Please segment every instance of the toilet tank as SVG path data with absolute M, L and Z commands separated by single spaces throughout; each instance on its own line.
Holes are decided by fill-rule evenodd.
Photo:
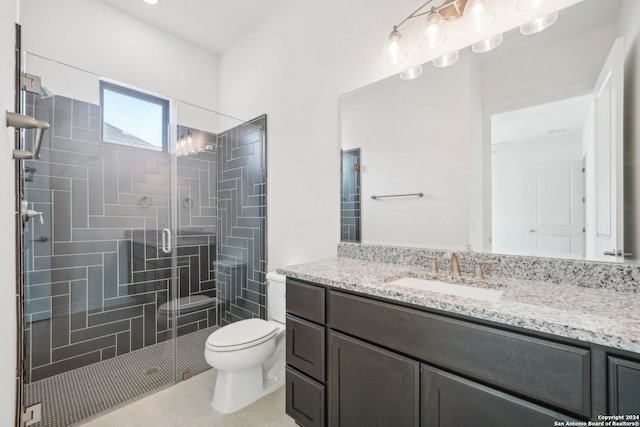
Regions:
M 285 302 L 286 276 L 273 272 L 269 272 L 266 277 L 268 282 L 267 291 L 267 297 L 268 319 L 276 321 L 285 324 L 286 307 Z

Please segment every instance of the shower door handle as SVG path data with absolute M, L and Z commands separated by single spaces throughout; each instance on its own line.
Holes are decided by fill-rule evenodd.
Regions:
M 30 152 L 23 150 L 15 149 L 13 152 L 13 159 L 40 159 L 40 152 L 45 129 L 49 129 L 50 125 L 46 122 L 37 120 L 33 117 L 17 113 L 6 111 L 6 123 L 7 127 L 13 127 L 16 129 L 37 129 L 37 135 L 36 135 L 34 151 Z
M 162 230 L 162 249 L 163 253 L 167 254 L 171 253 L 172 248 L 171 237 L 171 230 L 167 228 L 166 228 Z

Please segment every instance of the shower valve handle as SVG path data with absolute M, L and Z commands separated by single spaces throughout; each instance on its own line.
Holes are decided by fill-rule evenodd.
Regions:
M 21 205 L 21 214 L 23 215 L 24 219 L 25 222 L 29 220 L 31 218 L 37 216 L 39 216 L 41 226 L 42 225 L 44 225 L 43 212 L 39 212 L 31 209 L 28 209 L 28 202 L 22 200 Z

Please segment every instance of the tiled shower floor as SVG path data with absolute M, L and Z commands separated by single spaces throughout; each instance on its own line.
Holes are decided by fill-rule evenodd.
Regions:
M 174 374 L 172 362 L 173 346 L 171 342 L 164 342 L 120 356 L 39 381 L 25 385 L 25 402 L 27 406 L 42 402 L 42 421 L 34 424 L 33 427 L 63 427 L 72 425 L 97 414 L 152 392 L 173 383 Z M 204 358 L 204 348 L 207 336 L 217 328 L 213 327 L 205 329 L 179 337 L 177 344 L 177 376 L 182 377 L 182 372 L 189 371 L 195 375 L 210 369 Z

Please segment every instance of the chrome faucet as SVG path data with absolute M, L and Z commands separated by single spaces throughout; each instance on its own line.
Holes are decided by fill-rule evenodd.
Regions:
M 461 276 L 458 260 L 456 254 L 451 251 L 448 251 L 446 255 L 446 259 L 451 261 L 451 274 L 454 276 Z

